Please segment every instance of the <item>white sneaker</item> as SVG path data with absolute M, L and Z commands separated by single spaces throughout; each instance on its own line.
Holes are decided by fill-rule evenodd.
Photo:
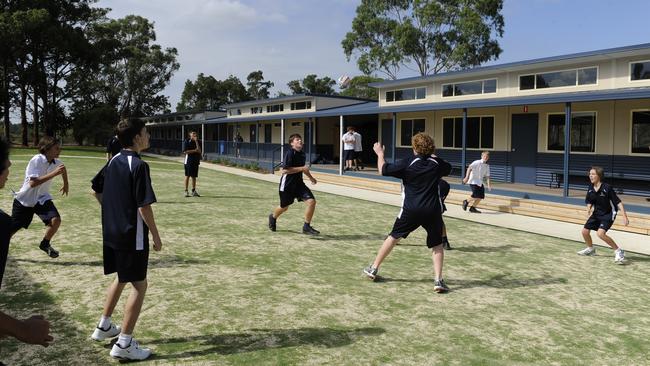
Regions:
M 92 339 L 96 341 L 101 341 L 118 336 L 119 335 L 121 330 L 120 327 L 115 325 L 116 324 L 111 323 L 109 328 L 106 330 L 96 327 L 92 335 L 91 336 Z
M 592 256 L 596 255 L 596 251 L 595 248 L 591 247 L 586 247 L 586 248 L 582 250 L 577 252 L 578 255 L 588 256 Z
M 144 360 L 151 356 L 152 353 L 150 349 L 146 348 L 140 348 L 138 342 L 134 339 L 132 339 L 128 347 L 124 348 L 120 347 L 117 341 L 113 346 L 110 352 L 110 356 L 121 359 L 132 360 Z
M 624 264 L 625 262 L 625 254 L 624 250 L 620 249 L 617 251 L 615 251 L 615 258 L 614 262 L 617 264 Z

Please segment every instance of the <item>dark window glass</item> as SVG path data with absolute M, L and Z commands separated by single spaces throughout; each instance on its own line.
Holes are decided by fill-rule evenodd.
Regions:
M 310 101 L 306 101 L 304 102 L 299 102 L 291 103 L 291 110 L 299 110 L 310 109 L 311 107 L 311 103 Z
M 454 88 L 453 89 L 453 84 L 446 84 L 442 86 L 442 96 L 445 97 L 453 96 L 453 92 Z
M 479 148 L 480 128 L 480 117 L 467 117 L 467 131 L 466 148 Z
M 462 148 L 462 123 L 463 119 L 459 117 L 454 119 L 454 147 Z
M 412 132 L 413 121 L 411 120 L 402 120 L 401 123 L 401 145 L 404 146 L 411 146 L 411 140 L 413 135 Z
M 415 119 L 413 122 L 413 135 L 418 134 L 416 133 L 424 132 L 425 130 L 425 120 L 423 119 Z
M 533 75 L 527 75 L 525 76 L 521 76 L 520 79 L 520 90 L 527 90 L 534 89 L 535 87 L 535 76 Z
M 483 93 L 494 93 L 496 92 L 497 84 L 497 80 L 495 79 L 491 79 L 489 80 L 485 80 L 483 83 Z
M 415 89 L 405 89 L 400 91 L 400 98 L 398 99 L 397 96 L 398 93 L 396 93 L 396 100 L 407 100 L 411 100 L 415 99 Z
M 394 100 L 394 92 L 392 91 L 388 91 L 390 92 L 386 92 L 386 101 L 389 102 L 395 101 Z
M 569 71 L 565 71 L 545 73 L 536 75 L 536 89 L 547 88 L 569 86 L 576 86 L 576 70 L 571 70 Z
M 588 152 L 595 152 L 595 114 L 589 113 L 584 114 L 575 114 L 572 116 L 571 129 L 571 151 Z M 564 142 L 565 114 L 559 114 L 557 115 L 549 115 L 548 136 L 548 150 L 564 150 Z
M 482 93 L 482 82 L 473 82 L 454 84 L 454 90 L 455 96 L 467 95 L 480 94 Z
M 426 97 L 426 88 L 422 87 L 424 88 L 418 88 L 415 90 L 416 94 L 416 99 L 425 99 Z
M 639 80 L 650 79 L 650 61 L 645 62 L 637 62 L 631 64 L 631 80 Z
M 493 148 L 494 132 L 494 117 L 483 117 L 481 120 L 481 148 L 489 149 Z
M 403 100 L 403 90 L 397 90 L 395 91 L 394 92 L 394 99 L 395 101 L 399 101 Z
M 547 150 L 564 150 L 564 138 L 565 114 L 554 114 L 548 116 L 548 141 Z
M 646 112 L 633 112 L 632 121 L 632 153 L 650 153 L 650 112 L 644 111 Z
M 443 121 L 443 147 L 454 147 L 454 119 L 452 118 L 444 118 Z
M 265 124 L 264 127 L 264 143 L 271 143 L 272 141 L 272 129 L 273 125 L 271 124 Z
M 578 70 L 578 85 L 583 85 L 596 84 L 597 82 L 597 68 L 589 68 L 585 69 L 582 69 Z
M 251 143 L 256 142 L 257 142 L 256 135 L 256 125 L 250 125 L 249 130 L 249 140 Z

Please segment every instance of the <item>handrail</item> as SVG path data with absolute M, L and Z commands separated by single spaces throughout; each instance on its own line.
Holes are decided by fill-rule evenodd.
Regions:
M 282 164 L 282 160 L 280 158 L 280 161 L 276 166 L 275 161 L 275 155 L 276 151 L 280 151 L 282 149 L 283 145 L 284 144 L 280 144 L 280 146 L 272 150 L 271 154 L 272 156 L 271 174 L 274 174 L 276 167 L 280 166 Z

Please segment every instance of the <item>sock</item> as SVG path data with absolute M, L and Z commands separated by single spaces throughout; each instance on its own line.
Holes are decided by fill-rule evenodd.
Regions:
M 306 228 L 310 227 L 310 223 L 304 222 L 304 227 Z
M 50 240 L 43 238 L 40 244 L 40 246 L 46 248 L 50 246 Z
M 103 330 L 108 330 L 111 324 L 111 317 L 107 317 L 103 315 L 102 315 L 100 319 L 97 327 Z
M 622 249 L 623 248 L 618 247 L 615 251 L 615 253 L 620 253 Z
M 192 192 L 195 192 L 196 191 L 194 187 L 192 190 Z
M 119 347 L 123 348 L 127 348 L 131 343 L 132 337 L 132 335 L 121 333 L 119 336 L 117 343 Z

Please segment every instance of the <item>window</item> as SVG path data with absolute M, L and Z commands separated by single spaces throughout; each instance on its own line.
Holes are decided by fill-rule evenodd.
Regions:
M 251 114 L 259 114 L 263 112 L 263 108 L 261 107 L 252 107 L 251 110 Z
M 297 102 L 291 103 L 291 110 L 298 110 L 311 109 L 311 101 L 304 101 L 302 102 Z
M 416 134 L 420 132 L 425 132 L 425 119 L 409 119 L 407 120 L 401 120 L 401 146 L 412 146 L 412 137 Z
M 256 133 L 257 125 L 250 125 L 249 128 L 249 141 L 252 142 L 258 142 L 256 137 Z
M 467 118 L 466 135 L 467 133 L 466 144 L 466 148 L 477 149 L 492 149 L 494 145 L 494 117 L 490 116 L 476 116 Z M 443 119 L 443 147 L 458 148 L 462 148 L 462 117 L 449 117 Z
M 280 112 L 283 111 L 284 105 L 282 104 L 278 104 L 274 105 L 270 105 L 266 106 L 267 112 L 268 113 L 276 112 Z
M 596 84 L 598 71 L 596 67 L 592 67 L 590 68 L 574 69 L 570 70 L 551 72 L 520 76 L 519 86 L 521 90 L 541 89 L 548 88 L 561 87 Z
M 497 79 L 490 79 L 488 80 L 476 81 L 470 82 L 451 84 L 444 84 L 442 87 L 442 96 L 445 97 L 455 96 L 470 95 L 490 93 L 495 93 L 496 89 Z
M 645 111 L 641 112 L 632 112 L 632 153 L 641 153 L 650 154 L 650 111 Z
M 595 152 L 595 136 L 596 114 L 592 112 L 581 113 L 572 113 L 571 130 L 571 152 Z M 548 134 L 547 149 L 554 151 L 564 151 L 564 146 L 565 114 L 550 114 L 548 117 Z
M 264 143 L 271 143 L 272 141 L 272 129 L 273 125 L 271 124 L 265 124 L 264 127 Z
M 650 79 L 650 61 L 646 61 L 642 62 L 635 62 L 630 64 L 631 71 L 630 69 L 631 80 L 643 80 Z
M 421 87 L 419 88 L 415 88 L 398 90 L 390 91 L 386 92 L 386 102 L 402 101 L 418 99 L 426 99 L 426 87 Z
M 241 115 L 241 109 L 230 109 L 229 111 L 229 115 L 233 116 L 237 115 Z

